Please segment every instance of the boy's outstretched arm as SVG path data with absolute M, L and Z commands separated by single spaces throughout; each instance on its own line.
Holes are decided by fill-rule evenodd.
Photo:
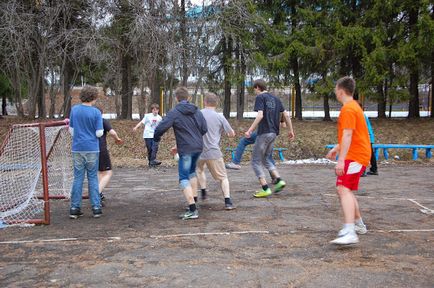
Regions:
M 123 144 L 123 140 L 118 136 L 117 132 L 113 129 L 112 128 L 109 132 L 108 131 L 109 135 L 115 139 L 115 143 L 119 145 L 122 144 Z
M 154 141 L 159 142 L 162 136 L 167 130 L 173 126 L 174 122 L 174 116 L 173 114 L 169 112 L 166 116 L 159 124 L 156 128 L 154 134 Z
M 133 129 L 133 131 L 135 131 L 143 124 L 141 120 L 138 124 L 137 122 L 137 124 Z

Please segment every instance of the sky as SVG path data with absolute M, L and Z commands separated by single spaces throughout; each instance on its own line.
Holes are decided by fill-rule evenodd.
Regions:
M 206 1 L 202 0 L 190 0 L 193 6 L 194 5 L 202 5 L 204 1 L 205 3 L 206 6 L 210 1 L 211 0 L 204 0 Z

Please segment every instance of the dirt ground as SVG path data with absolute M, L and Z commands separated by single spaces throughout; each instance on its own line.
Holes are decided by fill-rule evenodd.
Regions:
M 335 195 L 333 167 L 329 165 L 314 165 L 292 166 L 280 164 L 279 169 L 289 185 L 280 194 L 264 199 L 253 199 L 252 194 L 258 187 L 251 168 L 246 165 L 239 171 L 230 171 L 231 191 L 237 210 L 223 211 L 223 200 L 215 182 L 209 178 L 210 199 L 199 203 L 200 219 L 185 221 L 178 219 L 186 204 L 177 186 L 176 168 L 164 167 L 156 169 L 117 169 L 106 193 L 108 201 L 101 219 L 92 219 L 88 201 L 84 199 L 83 210 L 86 214 L 76 221 L 68 219 L 68 201 L 52 201 L 52 225 L 27 228 L 9 228 L 0 230 L 0 287 L 7 287 L 412 287 L 434 287 L 434 215 L 421 213 L 422 206 L 434 210 L 434 168 L 427 166 L 380 166 L 380 176 L 362 177 L 359 201 L 369 233 L 360 237 L 360 244 L 340 249 L 330 244 L 340 226 L 340 206 Z

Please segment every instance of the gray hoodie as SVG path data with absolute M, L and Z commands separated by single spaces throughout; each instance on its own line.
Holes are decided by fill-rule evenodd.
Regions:
M 159 142 L 162 136 L 169 128 L 173 127 L 175 135 L 177 148 L 179 154 L 182 155 L 202 152 L 203 148 L 203 140 L 202 136 L 207 133 L 207 125 L 205 119 L 196 106 L 186 101 L 181 101 L 174 109 L 170 110 L 157 127 L 154 134 L 154 140 Z

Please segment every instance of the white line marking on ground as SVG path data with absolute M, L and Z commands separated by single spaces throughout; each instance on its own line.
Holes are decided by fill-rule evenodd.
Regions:
M 410 198 L 396 197 L 376 197 L 372 196 L 356 195 L 357 198 L 377 199 L 388 200 L 393 200 L 408 201 L 409 199 Z M 339 197 L 335 194 L 330 194 L 326 193 L 322 195 L 333 197 Z M 426 198 L 427 199 L 419 199 L 420 202 L 422 200 L 433 201 L 434 199 L 430 199 Z
M 399 232 L 403 233 L 422 232 L 434 232 L 434 229 L 397 229 L 393 230 L 368 230 L 368 232 L 373 232 L 388 233 Z
M 166 189 L 156 188 L 150 187 L 145 189 L 154 191 L 163 192 L 173 192 L 171 191 L 176 192 L 181 190 L 179 189 Z
M 425 214 L 430 215 L 434 215 L 434 210 L 422 205 L 423 204 L 418 203 L 415 199 L 405 198 L 384 197 L 379 197 L 367 196 L 359 195 L 361 196 L 357 196 L 357 198 L 380 199 L 385 200 L 392 200 L 405 201 L 409 201 L 413 203 L 422 208 L 423 209 L 419 209 L 419 211 Z M 337 197 L 337 195 L 333 194 L 326 194 L 328 193 L 324 194 L 323 195 L 331 197 Z M 432 201 L 432 199 L 423 199 L 425 200 Z
M 149 237 L 157 239 L 166 238 L 186 237 L 197 236 L 207 236 L 224 235 L 245 234 L 270 234 L 270 231 L 235 231 L 231 232 L 208 232 L 190 233 L 182 234 L 162 235 L 152 235 Z
M 80 238 L 68 238 L 46 239 L 26 240 L 4 241 L 0 242 L 0 244 L 32 244 L 45 243 L 56 242 L 93 241 L 105 241 L 110 242 L 123 240 L 121 237 L 97 237 L 95 238 L 90 238 L 86 239 Z M 258 234 L 271 234 L 274 232 L 268 231 L 235 231 L 231 232 L 205 232 L 193 233 L 161 235 L 150 235 L 151 238 L 157 239 L 178 238 L 182 237 L 205 236 L 222 236 L 235 235 Z M 371 233 L 418 233 L 427 232 L 429 233 L 434 232 L 434 229 L 392 229 L 386 230 L 381 229 L 377 230 L 367 230 Z M 285 233 L 279 232 L 273 233 L 282 235 L 287 234 L 297 234 L 302 233 L 307 231 L 292 230 Z M 323 233 L 326 231 L 309 231 L 308 233 L 316 232 L 319 233 Z
M 292 230 L 287 232 L 281 233 L 283 232 L 277 232 L 273 233 L 272 231 L 245 231 L 223 232 L 210 232 L 188 233 L 182 234 L 160 235 L 152 235 L 149 237 L 156 239 L 181 238 L 183 237 L 206 236 L 224 236 L 246 234 L 276 234 L 285 235 L 309 233 L 309 234 L 314 233 L 323 233 L 328 231 L 309 231 L 309 232 L 301 230 Z M 422 233 L 427 232 L 429 233 L 434 232 L 434 229 L 388 229 L 386 230 L 380 229 L 378 230 L 368 230 L 369 233 L 398 233 L 396 232 L 403 233 Z
M 79 238 L 67 238 L 47 239 L 26 240 L 6 241 L 0 242 L 0 244 L 17 244 L 36 243 L 59 242 L 76 241 L 95 241 L 93 240 L 101 241 L 105 241 L 103 240 L 110 242 L 117 240 L 121 240 L 121 237 L 99 237 L 97 238 L 91 238 L 87 239 Z
M 433 210 L 422 205 L 413 199 L 406 199 L 409 201 L 413 203 L 422 208 L 423 209 L 418 209 L 423 213 L 429 215 L 434 215 L 434 210 Z

